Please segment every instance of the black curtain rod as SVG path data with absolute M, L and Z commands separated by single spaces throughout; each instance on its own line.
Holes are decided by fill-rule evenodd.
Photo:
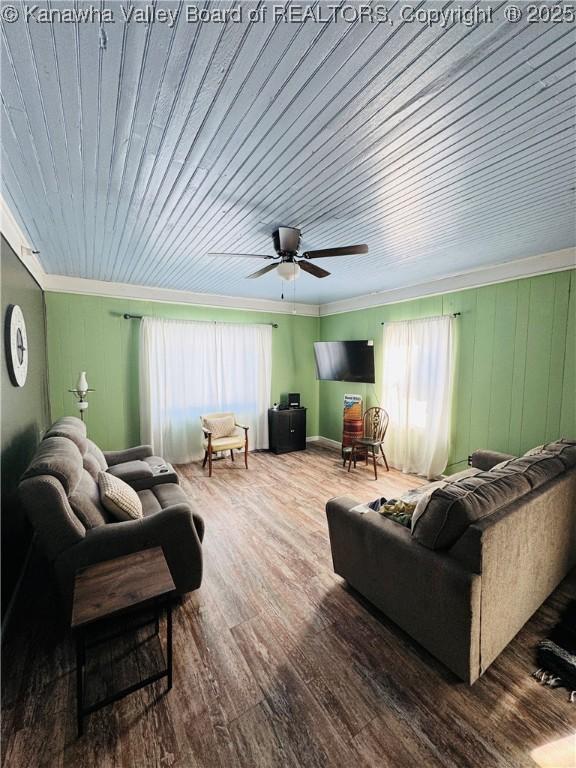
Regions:
M 141 319 L 144 317 L 141 315 L 136 315 L 128 313 L 124 313 L 123 318 L 127 320 L 134 319 Z M 274 328 L 278 328 L 278 323 L 264 323 L 264 325 L 270 325 Z M 221 321 L 193 321 L 196 322 L 211 322 L 216 323 Z M 234 324 L 232 323 L 223 323 L 226 324 Z M 255 323 L 258 324 L 260 323 Z
M 453 313 L 449 316 L 454 318 L 460 316 L 461 316 L 461 312 L 455 312 L 457 313 Z M 400 321 L 384 321 L 380 323 L 385 326 L 386 322 L 402 322 Z M 431 319 L 427 317 L 424 318 L 412 318 L 413 320 L 424 319 Z M 443 315 L 441 316 L 433 316 L 436 317 L 442 317 Z

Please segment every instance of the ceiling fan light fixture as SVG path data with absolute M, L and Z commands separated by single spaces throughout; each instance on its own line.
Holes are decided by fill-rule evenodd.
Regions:
M 277 273 L 280 278 L 284 280 L 289 282 L 295 280 L 299 276 L 300 272 L 300 266 L 296 262 L 292 262 L 286 261 L 278 264 L 277 269 Z

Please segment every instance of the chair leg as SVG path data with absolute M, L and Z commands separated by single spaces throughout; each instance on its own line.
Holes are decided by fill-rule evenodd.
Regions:
M 206 450 L 205 453 L 203 461 L 202 468 L 205 468 L 206 462 L 207 464 L 208 457 L 208 453 Z
M 350 472 L 352 463 L 353 460 L 354 462 L 354 466 L 356 469 L 356 458 L 355 454 L 356 450 L 356 446 L 352 445 L 348 463 L 348 472 Z
M 230 454 L 232 462 L 234 462 L 235 461 L 234 456 L 233 449 L 231 449 L 230 452 Z
M 209 451 L 208 454 L 209 475 L 210 478 L 212 475 L 212 451 Z
M 389 468 L 387 460 L 385 454 L 383 450 L 383 446 L 381 444 L 380 446 L 380 450 L 386 467 L 386 471 L 389 471 Z
M 245 448 L 244 453 L 244 458 L 245 468 L 248 469 L 248 440 L 246 436 Z
M 376 456 L 376 452 L 374 447 L 372 445 L 372 452 L 373 466 L 374 470 L 375 480 L 377 480 L 377 471 Z

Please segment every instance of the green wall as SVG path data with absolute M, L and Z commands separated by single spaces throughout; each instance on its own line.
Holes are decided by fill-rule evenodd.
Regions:
M 72 397 L 66 390 L 74 384 L 79 370 L 85 370 L 96 392 L 91 395 L 87 421 L 90 434 L 106 449 L 119 448 L 139 442 L 138 381 L 138 320 L 124 321 L 123 312 L 175 318 L 237 322 L 277 322 L 279 327 L 273 331 L 273 362 L 272 401 L 278 401 L 282 392 L 299 391 L 308 410 L 308 433 L 340 441 L 343 397 L 346 391 L 362 393 L 368 406 L 378 403 L 378 386 L 333 382 L 316 383 L 313 356 L 313 341 L 373 338 L 376 347 L 377 383 L 380 377 L 382 322 L 460 312 L 457 322 L 458 345 L 451 450 L 448 472 L 462 468 L 473 449 L 484 447 L 518 454 L 543 441 L 576 434 L 576 271 L 572 270 L 357 311 L 317 318 L 55 293 L 46 294 L 51 416 L 76 413 Z
M 58 293 L 47 293 L 48 352 L 50 379 L 50 401 L 53 420 L 64 414 L 77 415 L 73 397 L 67 390 L 75 385 L 79 370 L 86 370 L 89 383 L 96 391 L 90 395 L 86 420 L 90 436 L 104 449 L 113 450 L 136 444 L 140 441 L 138 355 L 139 320 L 124 320 L 123 313 L 183 319 L 251 323 L 277 323 L 279 327 L 273 331 L 272 400 L 279 401 L 281 394 L 296 391 L 301 393 L 302 404 L 308 408 L 307 433 L 311 435 L 318 435 L 318 386 L 315 380 L 313 345 L 319 334 L 319 318 L 192 306 Z
M 332 382 L 320 382 L 320 434 L 336 441 L 341 440 L 343 396 L 346 391 L 363 394 L 367 406 L 378 404 L 381 356 L 382 322 L 461 312 L 457 320 L 458 346 L 454 402 L 452 445 L 448 471 L 456 471 L 464 466 L 468 456 L 475 448 L 488 448 L 518 454 L 544 441 L 563 436 L 576 437 L 576 271 L 567 271 L 525 279 L 321 318 L 321 340 L 374 339 L 377 365 L 376 385 L 360 385 Z
M 29 353 L 29 364 L 27 378 L 23 387 L 16 387 L 11 383 L 7 366 L 4 333 L 2 333 L 1 412 L 1 525 L 2 615 L 4 616 L 25 562 L 32 538 L 31 528 L 19 503 L 16 491 L 20 476 L 26 468 L 49 421 L 46 348 L 45 339 L 45 314 L 42 290 L 21 262 L 6 240 L 2 236 L 1 247 L 1 301 L 3 325 L 9 304 L 17 304 L 21 306 L 26 323 Z

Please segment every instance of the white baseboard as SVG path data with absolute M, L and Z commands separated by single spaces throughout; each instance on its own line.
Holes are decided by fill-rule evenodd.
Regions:
M 307 438 L 307 442 L 318 442 L 321 444 L 334 449 L 341 450 L 341 442 L 336 441 L 322 436 L 315 436 Z

